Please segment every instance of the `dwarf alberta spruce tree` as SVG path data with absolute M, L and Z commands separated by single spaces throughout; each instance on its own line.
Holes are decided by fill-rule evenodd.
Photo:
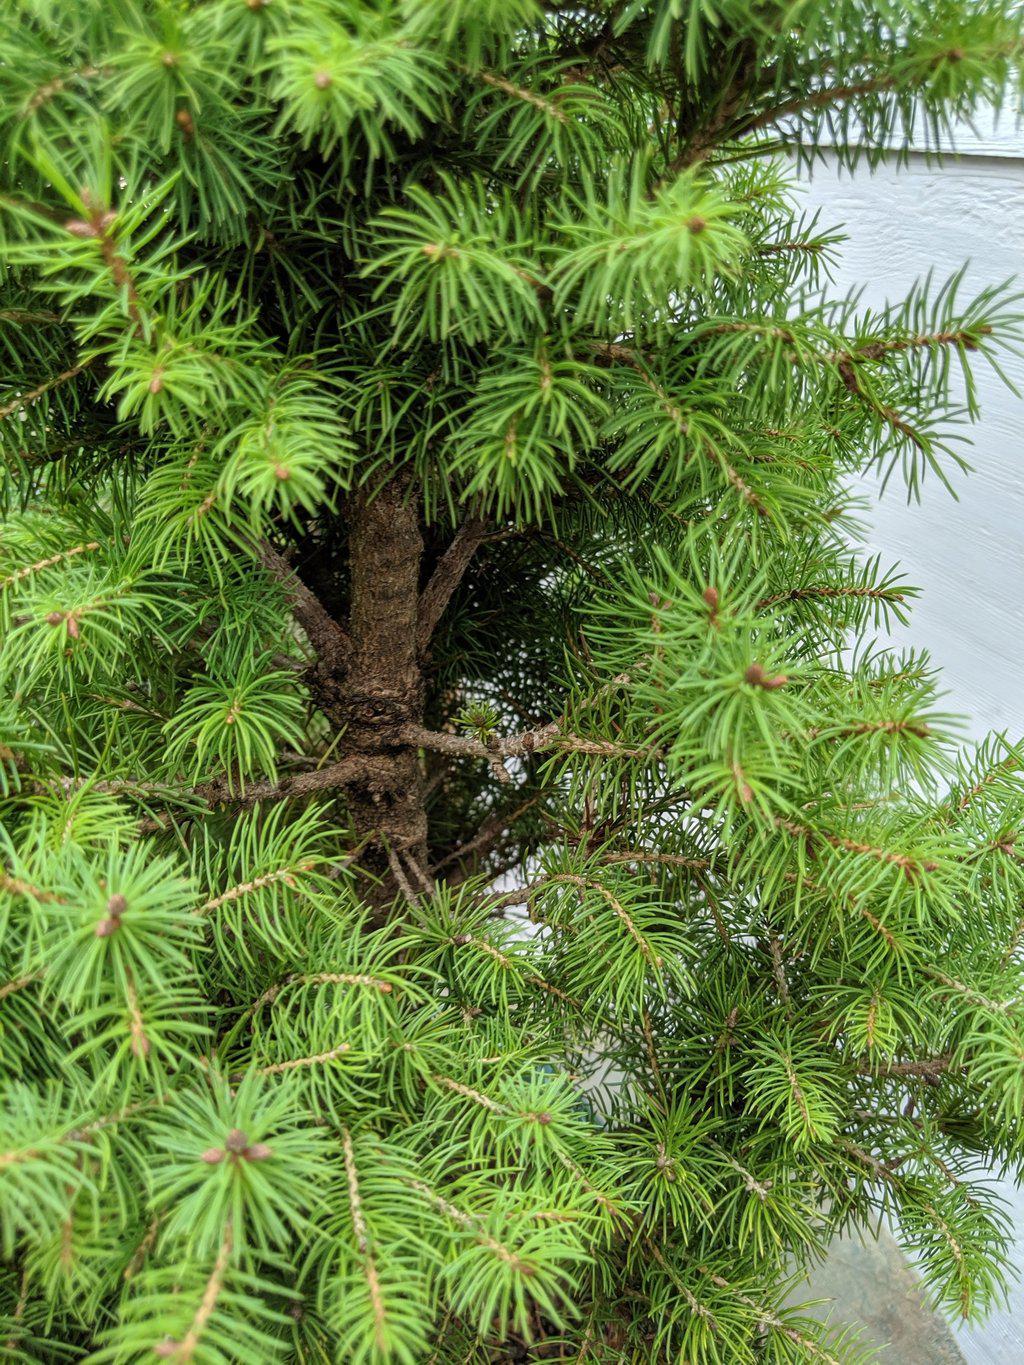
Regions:
M 957 419 L 976 413 L 972 369 L 1020 339 L 1018 303 L 1003 289 L 967 299 L 959 276 L 877 314 L 825 298 L 838 233 L 798 214 L 792 160 L 834 143 L 841 161 L 935 139 L 976 106 L 1013 98 L 1022 30 L 1013 1 L 723 0 L 8 0 L 2 23 L 0 711 L 0 1056 L 0 1340 L 9 1359 L 206 1362 L 846 1362 L 863 1358 L 854 1336 L 792 1307 L 791 1283 L 839 1230 L 892 1218 L 938 1301 L 954 1315 L 985 1312 L 1007 1274 L 1008 1221 L 978 1170 L 1019 1169 L 1024 1086 L 1022 752 L 1000 738 L 962 755 L 926 658 L 872 645 L 912 596 L 895 572 L 850 551 L 857 474 L 877 464 L 910 487 L 955 469 Z

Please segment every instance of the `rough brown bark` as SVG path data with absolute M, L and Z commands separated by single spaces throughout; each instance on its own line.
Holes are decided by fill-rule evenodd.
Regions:
M 357 837 L 367 842 L 360 860 L 365 869 L 379 879 L 379 885 L 368 889 L 366 898 L 379 912 L 393 900 L 399 888 L 393 869 L 395 857 L 422 869 L 427 866 L 427 826 L 423 775 L 416 745 L 409 742 L 407 726 L 422 723 L 424 691 L 417 646 L 419 583 L 423 545 L 416 502 L 404 480 L 396 479 L 376 493 L 356 493 L 351 504 L 349 554 L 350 582 L 349 648 L 344 696 L 345 728 L 344 751 L 364 759 L 357 776 L 348 786 L 348 807 Z

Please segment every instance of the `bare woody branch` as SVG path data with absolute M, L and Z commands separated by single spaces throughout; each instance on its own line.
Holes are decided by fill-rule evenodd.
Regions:
M 419 600 L 417 634 L 417 646 L 421 654 L 425 652 L 436 628 L 454 592 L 464 576 L 469 564 L 484 538 L 487 524 L 483 518 L 473 515 L 463 522 L 445 553 L 434 570 Z
M 249 784 L 242 790 L 230 791 L 225 780 L 218 780 L 193 789 L 193 794 L 213 804 L 230 804 L 236 807 L 248 808 L 264 800 L 275 801 L 311 795 L 345 786 L 364 775 L 367 764 L 366 757 L 359 755 L 350 755 L 322 768 L 284 777 L 274 781 L 268 779 Z
M 255 546 L 258 560 L 268 572 L 284 586 L 288 600 L 295 617 L 305 632 L 313 648 L 325 666 L 343 668 L 349 652 L 350 644 L 347 634 L 322 604 L 319 599 L 299 578 L 284 556 L 264 541 Z
M 657 756 L 657 750 L 628 747 L 612 741 L 594 740 L 562 731 L 558 721 L 504 738 L 493 735 L 484 740 L 473 737 L 433 731 L 417 725 L 406 725 L 401 732 L 401 738 L 409 744 L 451 756 L 482 759 L 489 763 L 500 781 L 506 782 L 512 780 L 502 764 L 505 759 L 551 750 L 558 750 L 600 757 L 640 758 Z

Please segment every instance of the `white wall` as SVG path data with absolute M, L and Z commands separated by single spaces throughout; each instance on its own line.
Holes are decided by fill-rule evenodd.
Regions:
M 867 547 L 887 564 L 899 560 L 909 581 L 922 589 L 909 625 L 894 633 L 897 641 L 927 647 L 941 668 L 948 691 L 945 708 L 967 714 L 971 736 L 1005 728 L 1013 739 L 1024 737 L 1024 403 L 983 368 L 977 385 L 984 415 L 972 430 L 973 449 L 965 451 L 976 472 L 951 477 L 960 501 L 954 501 L 936 480 L 926 484 L 921 505 L 909 505 L 896 477 L 879 499 L 877 481 L 869 483 L 875 501 Z M 1024 272 L 1024 133 L 1007 126 L 958 139 L 963 154 L 936 166 L 917 156 L 902 168 L 887 160 L 872 173 L 867 167 L 839 175 L 834 160 L 815 167 L 805 188 L 808 207 L 821 207 L 824 223 L 842 223 L 849 235 L 836 274 L 836 290 L 862 289 L 865 305 L 877 306 L 904 295 L 911 284 L 932 269 L 940 280 L 969 260 L 966 286 L 981 287 Z M 1008 1309 L 985 1327 L 958 1331 L 958 1343 L 969 1365 L 1021 1365 L 1024 1360 L 1024 1284 L 1018 1284 Z M 1017 1265 L 1024 1271 L 1024 1195 L 1008 1186 L 1003 1192 L 1013 1203 L 1018 1225 Z M 1006 357 L 1006 368 L 1024 392 L 1024 358 Z
M 984 366 L 978 383 L 984 417 L 973 429 L 972 475 L 952 474 L 959 501 L 954 501 L 936 480 L 926 484 L 921 505 L 910 505 L 896 477 L 875 507 L 869 549 L 901 562 L 910 581 L 924 589 L 910 623 L 896 638 L 928 647 L 942 666 L 955 708 L 970 712 L 971 732 L 979 735 L 994 728 L 1024 733 L 1024 405 Z M 820 206 L 825 217 L 846 224 L 850 240 L 843 245 L 836 288 L 862 287 L 864 304 L 877 305 L 898 297 L 931 268 L 942 278 L 968 260 L 967 287 L 1000 282 L 1021 271 L 1024 261 L 1024 159 L 965 156 L 940 168 L 916 159 L 902 169 L 890 164 L 840 177 L 834 164 L 816 167 L 807 190 L 809 204 Z M 1010 356 L 1006 368 L 1024 390 L 1024 360 Z

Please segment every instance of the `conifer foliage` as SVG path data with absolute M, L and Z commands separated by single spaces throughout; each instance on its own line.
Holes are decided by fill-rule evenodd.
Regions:
M 959 473 L 958 427 L 975 415 L 974 371 L 1020 341 L 1020 305 L 1006 288 L 969 298 L 962 279 L 930 281 L 882 313 L 826 293 L 840 233 L 800 213 L 792 165 L 828 143 L 845 162 L 935 140 L 976 106 L 1015 100 L 1022 29 L 1010 0 L 7 0 L 0 63 L 0 681 L 0 1342 L 18 1360 L 373 1363 L 857 1361 L 856 1337 L 794 1308 L 789 1284 L 839 1230 L 891 1217 L 950 1313 L 984 1313 L 1006 1276 L 1008 1222 L 979 1170 L 1018 1169 L 1024 1097 L 1023 753 L 1001 738 L 964 753 L 926 657 L 873 644 L 913 596 L 894 570 L 854 553 L 857 474 L 876 465 L 909 486 Z

